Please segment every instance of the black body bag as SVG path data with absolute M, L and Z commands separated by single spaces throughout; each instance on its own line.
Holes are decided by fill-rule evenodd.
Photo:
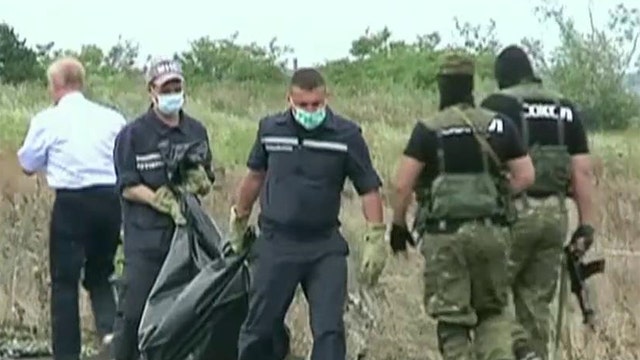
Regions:
M 224 360 L 237 360 L 237 346 L 240 327 L 248 312 L 248 289 L 250 281 L 250 274 L 246 259 L 247 254 L 235 255 L 223 240 L 219 229 L 203 209 L 195 195 L 182 194 L 183 212 L 187 221 L 187 225 L 176 227 L 169 252 L 147 300 L 138 332 L 139 350 L 144 360 L 197 360 L 201 359 Z M 165 153 L 165 160 L 171 179 L 179 179 L 183 170 L 188 168 L 197 156 L 189 156 L 203 148 L 197 144 L 192 144 L 179 149 L 173 148 Z M 251 229 L 246 236 L 256 236 Z

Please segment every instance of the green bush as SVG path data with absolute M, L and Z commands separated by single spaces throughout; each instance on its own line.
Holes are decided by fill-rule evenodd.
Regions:
M 640 34 L 640 14 L 638 9 L 628 9 L 621 3 L 609 10 L 607 28 L 599 29 L 593 25 L 590 32 L 582 33 L 576 29 L 574 21 L 566 16 L 563 8 L 550 6 L 537 8 L 537 12 L 543 16 L 546 21 L 556 25 L 560 29 L 561 45 L 554 50 L 548 60 L 541 56 L 539 51 L 534 51 L 541 72 L 551 84 L 579 105 L 587 116 L 587 126 L 592 129 L 604 130 L 623 129 L 637 124 L 640 107 L 638 92 L 632 89 L 629 82 L 638 77 L 640 73 L 637 68 L 640 63 L 636 51 L 636 47 Z M 629 75 L 629 70 L 636 68 L 636 75 Z
M 11 84 L 17 84 L 29 81 L 38 81 L 44 78 L 43 70 L 37 58 L 37 52 L 29 48 L 26 44 L 26 39 L 21 39 L 11 26 L 3 22 L 0 25 L 0 82 Z
M 562 8 L 546 0 L 536 10 L 544 26 L 553 25 L 560 31 L 560 46 L 545 54 L 542 50 L 539 40 L 523 39 L 520 43 L 528 49 L 536 65 L 537 71 L 547 84 L 564 94 L 578 105 L 586 116 L 588 127 L 595 130 L 622 129 L 638 124 L 640 103 L 638 91 L 632 91 L 632 86 L 638 88 L 640 73 L 630 74 L 631 69 L 637 70 L 636 45 L 640 31 L 640 15 L 637 9 L 630 9 L 622 5 L 613 6 L 608 15 L 609 23 L 605 29 L 592 28 L 589 32 L 580 32 Z M 401 88 L 431 96 L 435 90 L 435 77 L 439 61 L 444 51 L 453 49 L 465 51 L 475 57 L 477 78 L 483 92 L 492 90 L 493 66 L 496 54 L 502 46 L 495 36 L 496 23 L 492 20 L 486 25 L 462 24 L 455 18 L 454 23 L 459 39 L 455 44 L 442 44 L 440 35 L 436 32 L 418 36 L 413 42 L 393 40 L 391 31 L 386 27 L 377 31 L 368 31 L 353 41 L 348 56 L 318 65 L 332 84 L 355 94 L 382 93 Z M 291 70 L 285 58 L 291 55 L 293 49 L 277 44 L 275 37 L 266 47 L 255 43 L 239 44 L 236 33 L 225 39 L 214 39 L 203 37 L 192 42 L 189 49 L 174 56 L 181 61 L 191 86 L 233 82 L 256 88 L 256 95 L 263 96 L 259 91 L 265 86 L 278 84 L 284 86 Z M 63 55 L 75 55 L 86 65 L 90 80 L 106 86 L 120 83 L 125 79 L 138 79 L 144 69 L 135 66 L 139 53 L 137 44 L 121 39 L 106 52 L 92 44 L 85 45 L 78 51 L 54 49 L 54 43 L 38 45 L 35 50 L 29 49 L 8 24 L 3 24 L 0 29 L 0 81 L 13 84 L 42 80 L 43 70 L 53 58 Z M 103 99 L 109 103 L 115 99 Z

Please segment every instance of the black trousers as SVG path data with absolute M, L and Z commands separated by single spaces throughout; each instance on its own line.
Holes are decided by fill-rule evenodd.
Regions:
M 145 304 L 170 248 L 174 230 L 174 226 L 144 229 L 134 225 L 125 225 L 124 245 L 125 253 L 123 278 L 120 284 L 118 309 L 114 329 L 113 357 L 117 360 L 138 360 L 140 355 L 138 349 L 138 330 Z
M 347 289 L 347 251 L 333 251 L 289 251 L 277 241 L 279 234 L 263 233 L 254 245 L 254 255 L 252 263 L 254 277 L 251 285 L 250 294 L 249 312 L 240 332 L 239 343 L 239 360 L 280 360 L 281 353 L 276 347 L 281 341 L 284 319 L 295 294 L 299 283 L 309 304 L 311 330 L 313 335 L 312 360 L 344 360 L 346 355 L 346 346 L 343 316 Z M 328 238 L 328 242 L 337 243 Z
M 283 322 L 277 325 L 273 332 L 274 340 L 273 348 L 274 358 L 278 360 L 285 360 L 290 353 L 291 339 L 291 332 L 290 330 L 283 320 Z M 251 278 L 255 280 L 256 272 L 255 274 L 256 268 L 253 264 L 252 260 L 250 269 L 252 273 Z M 257 270 L 261 270 L 259 267 Z
M 79 360 L 81 348 L 81 341 L 79 311 L 79 282 L 84 269 L 82 285 L 89 293 L 97 332 L 101 337 L 111 333 L 116 309 L 114 293 L 109 279 L 114 270 L 114 258 L 118 243 L 121 223 L 121 210 L 119 197 L 114 187 L 108 186 L 98 186 L 77 190 L 57 190 L 51 214 L 49 248 L 49 256 L 51 283 L 51 306 L 52 346 L 55 360 Z

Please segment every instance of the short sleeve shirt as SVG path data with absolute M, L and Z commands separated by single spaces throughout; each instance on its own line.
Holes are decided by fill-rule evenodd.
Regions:
M 442 132 L 441 142 L 439 142 L 435 131 L 426 127 L 423 122 L 418 121 L 415 125 L 403 154 L 426 164 L 425 169 L 421 175 L 420 186 L 428 186 L 437 175 L 440 166 L 437 154 L 438 146 L 442 145 L 444 156 L 444 165 L 445 171 L 453 173 L 478 172 L 483 171 L 482 149 L 468 126 L 460 126 L 450 130 L 457 130 Z M 511 119 L 502 114 L 496 113 L 486 129 L 489 136 L 488 142 L 503 163 L 526 155 L 526 150 Z M 490 170 L 496 172 L 498 168 L 491 159 L 488 159 Z
M 581 114 L 571 102 L 565 99 L 560 99 L 560 118 L 548 116 L 550 110 L 555 108 L 555 103 L 548 99 L 524 99 L 523 105 L 516 98 L 503 94 L 493 94 L 482 101 L 481 106 L 490 110 L 504 114 L 513 120 L 522 137 L 524 116 L 527 120 L 529 140 L 527 146 L 537 143 L 542 145 L 559 144 L 560 136 L 571 155 L 586 154 L 590 152 Z M 564 126 L 561 131 L 558 126 Z
M 306 131 L 294 121 L 290 111 L 277 114 L 263 118 L 260 122 L 255 141 L 246 164 L 252 170 L 266 172 L 266 181 L 260 198 L 261 210 L 260 221 L 262 226 L 269 226 L 303 233 L 333 230 L 340 225 L 338 218 L 341 202 L 341 195 L 345 181 L 348 177 L 360 195 L 376 190 L 381 186 L 381 180 L 372 163 L 369 151 L 359 126 L 328 109 L 327 118 L 320 128 L 313 131 Z

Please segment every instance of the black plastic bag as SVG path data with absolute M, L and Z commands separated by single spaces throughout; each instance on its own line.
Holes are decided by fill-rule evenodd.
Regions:
M 186 225 L 176 229 L 170 250 L 147 300 L 139 329 L 139 351 L 145 360 L 197 360 L 201 359 L 222 360 L 237 360 L 237 344 L 240 327 L 246 316 L 248 309 L 248 291 L 250 276 L 245 254 L 237 255 L 223 248 L 226 244 L 222 241 L 220 232 L 213 222 L 201 207 L 194 196 L 188 195 L 184 197 Z M 251 231 L 247 236 L 255 236 Z

